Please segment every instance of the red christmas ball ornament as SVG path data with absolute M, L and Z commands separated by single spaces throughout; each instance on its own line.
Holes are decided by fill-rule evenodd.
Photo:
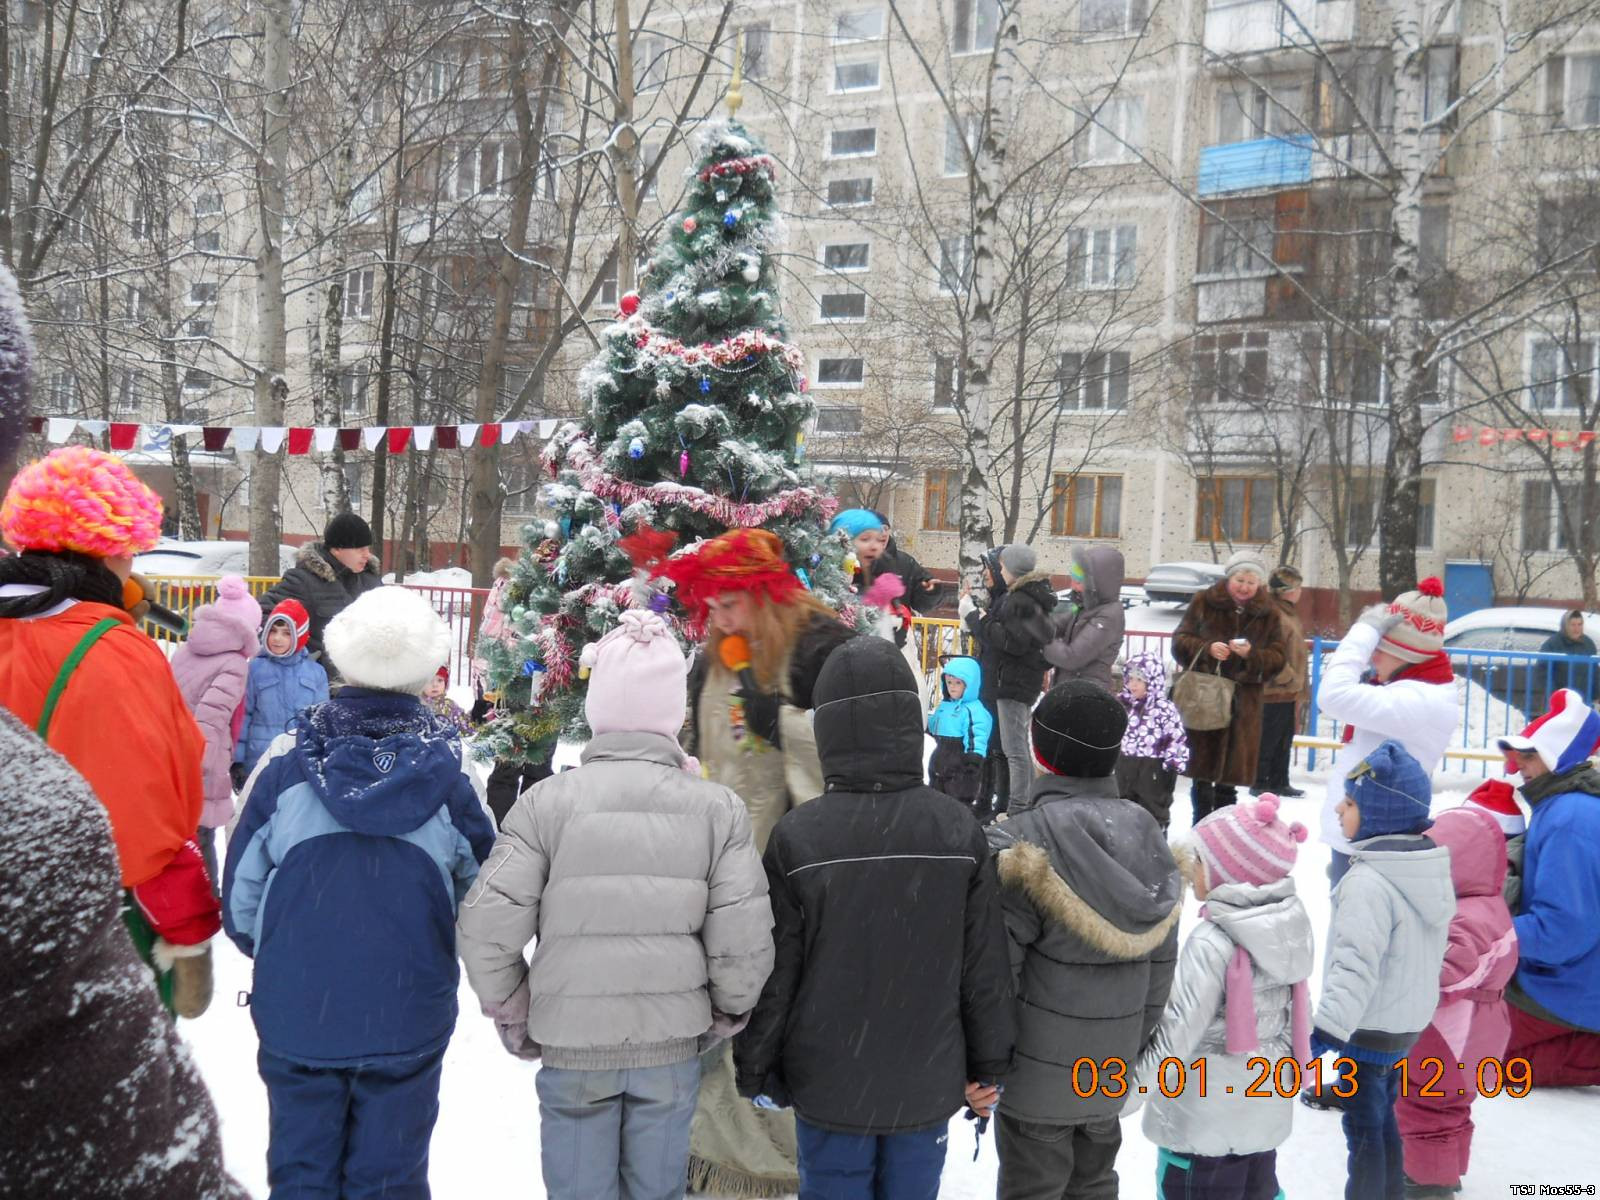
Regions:
M 640 296 L 635 292 L 630 291 L 621 297 L 619 305 L 621 313 L 625 316 L 632 316 L 638 311 L 640 304 Z
M 691 216 L 684 219 L 682 227 L 686 234 L 693 234 L 697 227 L 697 221 Z

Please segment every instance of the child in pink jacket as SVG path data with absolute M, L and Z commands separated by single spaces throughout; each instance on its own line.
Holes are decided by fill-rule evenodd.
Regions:
M 1473 1126 L 1469 1112 L 1478 1087 L 1479 1065 L 1485 1059 L 1503 1060 L 1511 1029 L 1502 999 L 1519 959 L 1511 914 L 1501 892 L 1507 875 L 1506 837 L 1489 813 L 1469 804 L 1440 814 L 1426 836 L 1449 850 L 1451 875 L 1457 900 L 1441 974 L 1439 1005 L 1432 1020 L 1406 1057 L 1407 1092 L 1397 1101 L 1396 1116 L 1403 1143 L 1408 1198 L 1452 1197 L 1467 1170 Z M 1499 1065 L 1484 1066 L 1483 1081 L 1492 1089 L 1499 1080 Z
M 251 660 L 259 651 L 260 608 L 241 577 L 227 574 L 218 580 L 217 599 L 193 612 L 188 637 L 172 657 L 171 666 L 179 688 L 206 740 L 202 764 L 203 809 L 197 836 L 214 891 L 219 887 L 214 830 L 226 825 L 233 816 L 234 805 L 230 768 L 236 731 L 242 712 Z

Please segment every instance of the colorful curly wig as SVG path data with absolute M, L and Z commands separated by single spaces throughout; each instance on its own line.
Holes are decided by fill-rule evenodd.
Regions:
M 56 450 L 18 471 L 0 507 L 0 535 L 16 549 L 52 553 L 71 551 L 99 558 L 130 556 L 153 548 L 160 538 L 163 507 L 159 496 L 137 478 L 119 458 L 87 447 L 71 446 Z

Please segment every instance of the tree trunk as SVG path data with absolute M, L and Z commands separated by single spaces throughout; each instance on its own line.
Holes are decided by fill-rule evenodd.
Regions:
M 333 188 L 328 201 L 328 256 L 324 264 L 319 240 L 317 277 L 327 279 L 323 290 L 310 292 L 309 336 L 313 339 L 311 371 L 315 424 L 335 428 L 343 424 L 341 380 L 342 328 L 344 317 L 344 295 L 347 269 L 348 221 L 356 130 L 350 128 L 336 154 Z M 331 451 L 319 456 L 319 498 L 325 519 L 350 509 L 344 452 L 337 442 Z M 357 101 L 352 95 L 348 101 L 353 107 Z M 321 313 L 316 309 L 321 295 Z
M 1031 290 L 1025 283 L 1020 290 L 1018 323 L 1019 335 L 1016 340 L 1013 386 L 1009 400 L 1011 408 L 1011 450 L 1012 464 L 1009 494 L 1003 501 L 1005 539 L 1007 543 L 1015 540 L 1019 526 L 1022 493 L 1025 476 L 1024 431 L 1024 402 L 1026 384 L 1028 339 L 1025 332 L 1030 328 Z
M 400 204 L 398 200 L 402 183 L 406 141 L 403 133 L 395 159 L 395 202 L 389 206 L 383 273 L 384 282 L 380 326 L 375 426 L 388 426 L 390 417 L 397 309 Z M 381 569 L 385 561 L 384 534 L 386 518 L 387 474 L 387 440 L 381 438 L 374 451 L 371 514 L 370 523 Z
M 1393 261 L 1390 282 L 1390 328 L 1385 344 L 1390 383 L 1391 407 L 1383 489 L 1379 568 L 1381 592 L 1390 597 L 1414 587 L 1417 579 L 1416 550 L 1422 462 L 1422 387 L 1426 354 L 1420 252 L 1423 188 L 1429 159 L 1424 141 L 1424 76 L 1426 53 L 1423 38 L 1425 0 L 1397 0 L 1393 15 L 1394 129 L 1391 156 L 1395 169 L 1391 230 Z
M 1019 20 L 1015 6 L 1001 10 L 1001 24 L 989 66 L 988 111 L 974 164 L 973 307 L 966 352 L 963 424 L 966 436 L 960 507 L 959 566 L 967 582 L 981 582 L 981 558 L 992 542 L 993 524 L 990 506 L 991 444 L 991 366 L 996 350 L 996 324 L 997 278 L 994 245 L 999 229 L 999 207 L 1016 50 L 1019 39 Z
M 260 247 L 256 261 L 258 363 L 255 380 L 255 423 L 259 426 L 283 426 L 288 389 L 286 376 L 287 340 L 282 244 L 285 207 L 291 45 L 289 0 L 264 0 L 261 9 L 263 18 L 262 139 L 256 162 Z M 256 575 L 277 575 L 279 568 L 281 467 L 277 455 L 257 451 L 252 457 L 250 476 L 250 571 Z

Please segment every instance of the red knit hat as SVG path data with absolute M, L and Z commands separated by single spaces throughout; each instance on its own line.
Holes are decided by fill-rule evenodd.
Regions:
M 1503 779 L 1491 779 L 1485 781 L 1468 796 L 1464 806 L 1479 809 L 1495 820 L 1507 838 L 1526 832 L 1527 820 L 1516 802 L 1514 790 L 1510 782 Z
M 705 618 L 707 599 L 724 593 L 742 591 L 764 595 L 769 602 L 782 603 L 805 588 L 784 557 L 782 540 L 765 529 L 737 528 L 656 563 L 651 573 L 673 580 L 677 600 L 696 620 Z
M 290 626 L 295 638 L 293 653 L 305 649 L 309 638 L 309 613 L 299 601 L 292 599 L 287 599 L 278 603 L 269 614 L 262 633 L 264 647 L 266 637 L 276 623 L 285 622 Z

